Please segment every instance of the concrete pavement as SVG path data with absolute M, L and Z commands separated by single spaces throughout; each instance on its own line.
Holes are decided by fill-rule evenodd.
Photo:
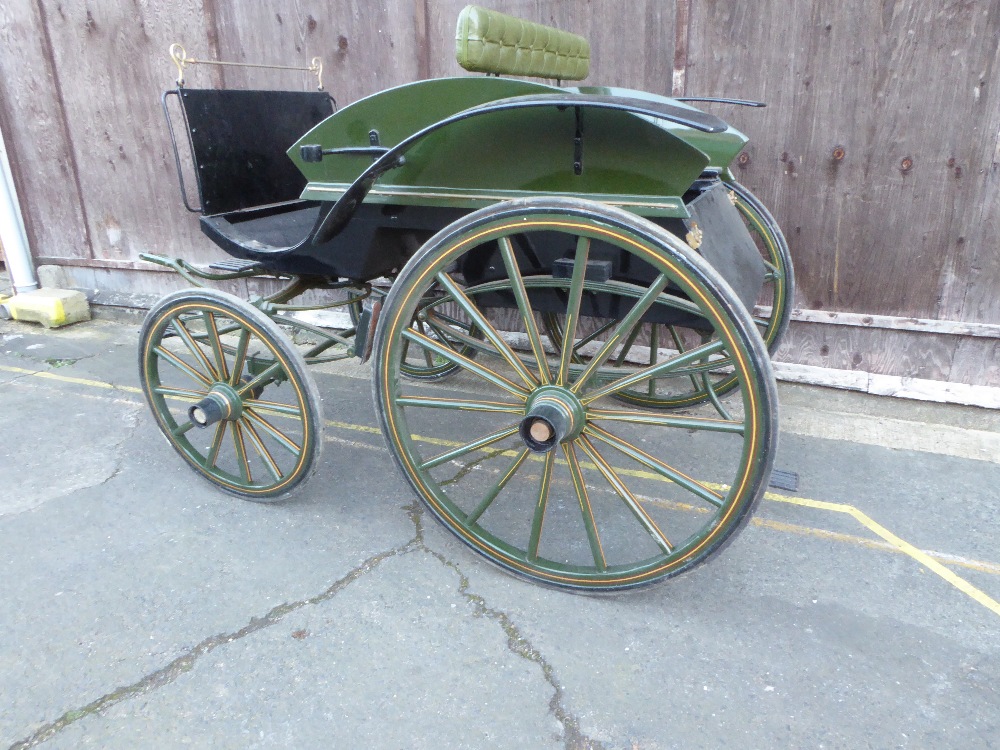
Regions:
M 0 747 L 343 747 L 410 748 L 937 747 L 990 748 L 1000 743 L 1000 555 L 1000 414 L 983 410 L 912 403 L 798 386 L 781 386 L 782 432 L 777 467 L 800 474 L 799 491 L 769 494 L 751 525 L 722 555 L 687 575 L 635 592 L 609 596 L 575 596 L 519 581 L 478 559 L 427 515 L 396 472 L 376 427 L 365 368 L 327 368 L 316 372 L 329 425 L 321 466 L 305 488 L 287 502 L 259 506 L 221 493 L 190 472 L 161 439 L 137 389 L 135 354 L 139 322 L 96 321 L 58 330 L 0 321 L 0 561 Z

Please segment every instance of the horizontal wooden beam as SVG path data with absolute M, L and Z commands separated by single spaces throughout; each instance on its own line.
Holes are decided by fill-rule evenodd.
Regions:
M 805 309 L 794 309 L 791 314 L 792 321 L 864 328 L 880 329 L 989 338 L 1000 338 L 1000 324 L 970 322 L 893 316 Z M 770 308 L 759 306 L 755 309 L 758 314 L 770 315 Z
M 924 379 L 876 374 L 862 371 L 842 370 L 774 361 L 773 367 L 777 380 L 849 390 L 876 395 L 995 409 L 1000 409 L 1000 388 Z

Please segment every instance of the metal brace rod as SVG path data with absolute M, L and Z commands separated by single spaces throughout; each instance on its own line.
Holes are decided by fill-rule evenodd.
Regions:
M 185 48 L 177 42 L 169 47 L 169 53 L 178 70 L 177 86 L 184 87 L 184 69 L 186 65 L 193 65 L 197 64 L 223 66 L 258 68 L 266 69 L 303 71 L 315 74 L 317 78 L 317 90 L 323 90 L 322 76 L 323 68 L 322 60 L 319 56 L 312 58 L 311 63 L 308 67 L 264 64 L 229 61 L 201 60 L 188 57 Z

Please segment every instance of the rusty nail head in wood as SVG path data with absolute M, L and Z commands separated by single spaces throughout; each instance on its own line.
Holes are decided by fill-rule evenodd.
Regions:
M 907 156 L 902 159 L 900 167 L 903 173 L 909 172 L 913 166 L 913 159 Z
M 846 154 L 845 148 L 841 145 L 836 145 L 832 152 L 832 158 L 836 161 L 842 161 Z

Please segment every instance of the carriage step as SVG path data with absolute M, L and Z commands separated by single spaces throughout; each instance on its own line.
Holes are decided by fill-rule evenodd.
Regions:
M 770 487 L 794 492 L 798 490 L 799 480 L 799 475 L 794 472 L 774 469 L 771 474 L 769 482 Z
M 209 265 L 210 269 L 218 270 L 229 273 L 241 273 L 249 271 L 263 270 L 264 266 L 260 262 L 236 259 L 218 261 Z

